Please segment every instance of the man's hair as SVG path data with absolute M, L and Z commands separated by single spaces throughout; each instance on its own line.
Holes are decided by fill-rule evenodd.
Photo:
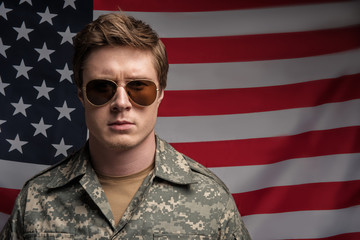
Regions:
M 82 73 L 85 62 L 92 50 L 104 46 L 127 46 L 143 50 L 150 50 L 153 56 L 154 66 L 157 73 L 159 83 L 162 90 L 166 88 L 168 68 L 169 68 L 165 47 L 158 35 L 149 25 L 140 20 L 138 20 L 133 17 L 118 13 L 111 13 L 109 14 L 101 15 L 98 19 L 90 23 L 73 38 L 74 52 L 73 63 L 74 79 L 78 88 L 81 88 L 83 83 Z

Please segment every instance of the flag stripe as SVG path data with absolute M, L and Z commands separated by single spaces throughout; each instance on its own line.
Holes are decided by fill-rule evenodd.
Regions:
M 360 153 L 353 153 L 351 154 L 338 154 L 321 156 L 304 158 L 296 158 L 272 164 L 243 166 L 225 167 L 210 168 L 217 176 L 221 178 L 228 187 L 232 193 L 244 193 L 272 187 L 287 186 L 323 182 L 339 182 L 360 180 L 360 171 L 357 170 L 360 168 Z M 261 181 L 258 177 L 261 176 Z
M 9 214 L 6 214 L 0 211 L 0 228 L 1 230 L 4 225 L 5 225 L 7 220 L 9 216 Z
M 306 240 L 345 240 L 343 239 L 350 240 L 359 240 L 360 238 L 360 232 L 352 232 L 354 233 L 349 233 L 341 234 L 329 237 L 319 238 L 307 238 Z M 290 239 L 293 240 L 303 240 L 305 239 Z M 288 240 L 290 240 L 289 238 Z
M 257 138 L 262 138 L 293 135 L 309 131 L 323 130 L 360 125 L 359 111 L 354 111 L 354 109 L 360 109 L 360 99 L 355 99 L 344 102 L 323 104 L 315 107 L 300 108 L 274 111 L 254 113 L 227 115 L 195 116 L 181 117 L 160 117 L 157 119 L 156 130 L 158 134 L 172 143 L 235 140 Z
M 266 8 L 261 8 L 246 10 L 218 11 L 208 12 L 138 12 L 134 11 L 126 13 L 150 24 L 162 38 L 189 37 L 202 37 L 221 36 L 244 35 L 265 34 L 295 32 L 310 31 L 322 29 L 337 28 L 360 24 L 360 3 L 357 1 L 345 1 L 326 4 L 318 4 L 297 6 Z M 94 11 L 94 19 L 103 14 L 109 13 L 109 11 L 100 11 Z
M 271 86 L 284 85 L 309 81 L 314 80 L 327 79 L 339 77 L 339 72 L 344 75 L 348 75 L 360 73 L 360 48 L 353 50 L 331 54 L 312 57 L 293 59 L 243 62 L 217 63 L 189 64 L 171 64 L 169 73 L 167 90 L 191 90 L 214 89 L 241 88 L 245 88 Z
M 360 204 L 360 180 L 355 181 L 316 183 L 289 186 L 273 187 L 244 193 L 232 194 L 236 202 L 240 212 L 244 217 L 250 215 L 272 213 L 279 213 L 295 211 L 310 210 L 323 210 L 344 208 Z M 0 188 L 0 195 L 3 196 L 0 200 L 0 211 L 7 214 L 10 214 L 14 203 L 19 190 Z M 336 196 L 340 195 L 343 197 L 339 200 Z
M 165 91 L 166 98 L 163 100 L 159 110 L 159 116 L 178 116 L 234 114 L 245 113 L 279 110 L 283 109 L 307 107 L 315 106 L 327 103 L 345 101 L 353 99 L 360 98 L 360 74 L 342 76 L 334 79 L 330 79 L 278 86 L 266 87 L 234 89 L 210 90 L 176 91 Z
M 322 238 L 346 233 L 359 232 L 360 226 L 359 216 L 360 214 L 360 206 L 358 205 L 352 207 L 335 210 L 301 211 L 272 214 L 265 214 L 249 215 L 244 217 L 245 224 L 247 225 L 253 239 L 294 239 L 292 238 L 307 239 Z
M 299 185 L 275 187 L 258 190 L 250 192 L 235 194 L 234 195 L 239 210 L 243 216 L 255 214 L 277 213 L 286 212 L 308 210 L 324 210 L 346 208 L 355 205 L 360 205 L 360 180 L 355 181 L 343 182 L 337 182 L 315 183 Z M 341 195 L 341 198 L 336 197 Z
M 274 0 L 270 2 L 267 0 L 259 0 L 254 2 L 253 0 L 232 1 L 204 0 L 199 0 L 190 2 L 188 1 L 181 1 L 149 0 L 145 1 L 121 0 L 110 0 L 106 1 L 100 0 L 93 0 L 93 9 L 99 10 L 118 11 L 120 7 L 122 11 L 133 11 L 156 12 L 179 12 L 208 11 L 214 11 L 236 9 L 243 9 L 267 7 L 271 7 L 292 5 L 324 3 L 338 2 L 342 1 L 336 0 L 291 0 L 293 1 L 285 0 Z
M 360 180 L 355 181 L 316 183 L 288 186 L 273 187 L 242 193 L 233 194 L 234 198 L 241 213 L 244 216 L 256 214 L 290 212 L 290 211 L 305 210 L 322 210 L 343 208 L 360 204 Z M 19 190 L 15 189 L 10 189 L 0 188 L 0 195 L 3 196 L 0 200 L 0 211 L 9 214 L 12 212 L 8 210 L 12 208 Z M 337 196 L 342 195 L 341 200 L 335 197 Z
M 1 195 L 0 202 L 0 212 L 6 213 L 7 214 L 11 214 L 11 210 L 12 210 L 17 196 L 19 192 L 19 190 L 17 189 L 11 189 L 1 188 L 0 186 L 0 197 Z
M 26 180 L 30 179 L 32 177 L 38 173 L 49 167 L 48 165 L 44 165 L 31 163 L 12 161 L 4 160 L 0 159 L 0 187 L 7 188 L 17 189 L 21 189 Z M 17 176 L 16 178 L 12 178 L 12 176 Z
M 218 167 L 210 169 L 221 178 L 233 193 L 240 193 L 257 190 L 269 187 L 292 185 L 319 182 L 350 181 L 360 179 L 359 164 L 359 154 L 339 154 L 317 157 L 301 158 L 293 159 L 273 164 L 236 167 Z M 16 163 L 18 171 L 19 181 L 24 182 L 28 179 L 28 164 L 24 163 L 18 164 Z M 22 186 L 14 186 L 13 183 L 5 182 L 1 187 L 5 190 L 11 188 L 18 189 Z M 6 179 L 11 177 L 11 173 L 0 175 L 0 180 Z M 262 176 L 264 180 L 260 181 L 258 176 Z M 283 176 L 280 174 L 285 172 L 288 173 Z M 248 184 L 239 184 L 239 182 L 245 182 Z M 35 163 L 33 168 L 37 167 Z
M 354 126 L 332 129 L 328 129 L 320 131 L 311 131 L 295 135 L 285 136 L 276 136 L 268 138 L 264 138 L 202 142 L 180 143 L 171 143 L 175 148 L 180 151 L 208 167 L 244 166 L 248 165 L 269 164 L 279 162 L 289 159 L 319 156 L 324 155 L 360 152 L 360 136 L 360 126 Z M 343 139 L 348 139 L 348 144 L 343 144 Z
M 277 59 L 297 58 L 313 56 L 344 51 L 360 47 L 360 25 L 350 27 L 325 30 L 320 30 L 307 32 L 285 33 L 256 35 L 236 36 L 231 36 L 192 38 L 162 38 L 168 52 L 168 61 L 173 64 L 186 63 L 201 63 L 224 62 L 253 61 Z

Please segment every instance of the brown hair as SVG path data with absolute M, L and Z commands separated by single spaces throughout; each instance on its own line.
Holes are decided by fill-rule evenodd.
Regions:
M 158 78 L 160 86 L 162 90 L 166 87 L 168 69 L 169 67 L 165 47 L 156 32 L 147 24 L 140 20 L 138 20 L 133 17 L 118 13 L 111 13 L 109 14 L 101 15 L 99 18 L 89 24 L 73 38 L 74 51 L 73 64 L 74 76 L 75 82 L 78 88 L 81 88 L 83 83 L 82 75 L 82 71 L 85 60 L 93 49 L 103 46 L 129 46 L 137 49 L 150 50 L 154 58 L 154 65 Z

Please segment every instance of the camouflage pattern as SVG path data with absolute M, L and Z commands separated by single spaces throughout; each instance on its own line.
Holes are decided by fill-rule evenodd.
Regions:
M 225 240 L 236 239 L 251 239 L 243 223 L 230 192 L 226 187 L 217 177 L 204 167 L 173 149 L 169 144 L 157 137 L 157 147 L 154 171 L 148 175 L 130 203 L 120 222 L 116 227 L 108 201 L 89 160 L 89 151 L 87 145 L 79 151 L 58 164 L 39 174 L 27 182 L 17 198 L 14 209 L 10 218 L 0 235 L 0 240 L 11 239 L 133 239 L 143 240 L 152 239 L 164 240 L 173 239 L 221 239 Z

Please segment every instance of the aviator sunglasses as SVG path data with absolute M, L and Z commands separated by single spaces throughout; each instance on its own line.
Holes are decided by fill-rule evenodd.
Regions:
M 89 103 L 95 106 L 102 106 L 106 104 L 113 99 L 116 93 L 119 86 L 117 83 L 111 80 L 101 79 L 96 79 L 88 82 L 83 89 L 85 96 Z M 154 102 L 157 97 L 157 93 L 159 90 L 154 82 L 149 80 L 133 80 L 126 83 L 124 87 L 127 94 L 130 100 L 136 104 L 140 106 L 149 106 Z

